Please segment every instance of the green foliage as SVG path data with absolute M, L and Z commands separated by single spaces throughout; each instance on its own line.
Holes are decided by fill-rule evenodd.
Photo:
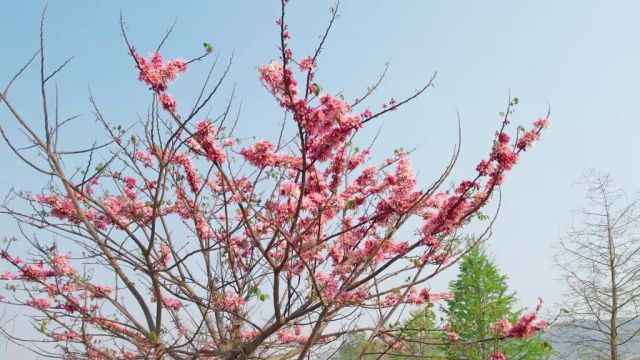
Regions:
M 214 52 L 214 48 L 213 45 L 207 42 L 203 42 L 203 46 L 207 54 L 210 54 Z
M 342 345 L 338 353 L 331 359 L 338 360 L 344 360 L 357 359 L 360 353 L 367 341 L 368 336 L 363 333 L 358 333 L 356 334 L 350 335 L 348 339 Z
M 433 308 L 433 304 L 429 304 L 418 311 L 413 312 L 405 322 L 393 326 L 394 332 L 404 339 L 403 344 L 407 346 L 406 354 L 410 354 L 411 358 L 422 359 L 442 359 L 441 352 L 437 345 L 433 344 L 441 342 L 441 331 L 437 327 L 436 317 Z M 407 358 L 407 356 L 398 354 L 398 351 L 388 350 L 388 345 L 376 340 L 369 343 L 369 333 L 358 333 L 349 337 L 342 346 L 336 356 L 331 358 L 335 360 L 346 360 L 357 359 L 367 344 L 367 353 L 377 353 L 365 355 L 362 359 L 367 360 L 381 359 L 386 360 L 402 360 Z M 382 356 L 378 353 L 388 351 L 388 354 Z
M 420 356 L 420 358 L 437 359 L 442 358 L 441 352 L 439 348 L 436 344 L 442 341 L 440 339 L 442 332 L 438 327 L 435 314 L 433 308 L 433 303 L 429 303 L 425 307 L 418 311 L 412 313 L 408 320 L 402 326 L 402 337 L 406 339 L 405 344 L 408 348 L 406 352 L 414 356 Z M 405 359 L 407 357 L 401 356 L 391 358 L 397 360 Z
M 520 312 L 513 309 L 517 299 L 516 294 L 509 291 L 506 281 L 507 277 L 503 275 L 482 249 L 477 248 L 464 257 L 460 265 L 460 272 L 457 278 L 449 286 L 454 296 L 453 300 L 448 300 L 445 312 L 452 330 L 459 335 L 459 345 L 443 347 L 443 351 L 447 354 L 448 358 L 461 358 L 473 360 L 481 360 L 488 359 L 496 350 L 500 350 L 511 360 L 535 360 L 547 358 L 551 355 L 551 346 L 537 335 L 524 340 L 514 339 L 497 339 L 491 329 L 492 325 L 503 319 L 507 319 L 513 323 L 517 321 Z
M 451 327 L 459 336 L 459 340 L 452 344 L 438 345 L 447 342 L 447 332 L 438 327 L 433 303 L 428 304 L 418 311 L 412 313 L 406 321 L 392 326 L 404 340 L 407 355 L 367 355 L 362 358 L 366 360 L 381 359 L 391 360 L 412 359 L 449 359 L 482 360 L 489 359 L 494 352 L 499 350 L 505 354 L 509 360 L 533 360 L 548 359 L 552 352 L 551 345 L 538 335 L 525 339 L 497 339 L 491 329 L 492 325 L 505 318 L 515 324 L 521 312 L 513 309 L 517 300 L 516 293 L 508 291 L 507 277 L 503 275 L 482 249 L 474 249 L 461 260 L 459 276 L 449 286 L 455 298 L 447 301 L 447 306 L 443 314 Z M 338 360 L 358 359 L 361 352 L 369 340 L 369 334 L 360 333 L 349 337 L 333 359 Z M 387 346 L 376 340 L 368 346 L 367 353 L 385 351 Z

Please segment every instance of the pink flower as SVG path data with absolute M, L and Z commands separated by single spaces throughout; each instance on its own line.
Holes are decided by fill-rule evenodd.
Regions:
M 221 294 L 214 300 L 216 304 L 225 310 L 235 312 L 239 311 L 245 304 L 245 300 L 243 296 L 239 294 L 233 292 L 227 289 L 223 295 Z
M 540 136 L 540 134 L 535 130 L 530 130 L 532 131 L 525 132 L 518 141 L 516 147 L 521 150 L 525 151 L 530 148 L 535 141 L 539 140 Z
M 51 263 L 55 271 L 57 276 L 67 276 L 73 274 L 75 271 L 72 266 L 67 256 L 61 255 L 56 255 L 51 259 Z
M 91 296 L 90 294 L 91 299 L 103 299 L 113 292 L 113 288 L 110 286 L 106 286 L 96 285 L 98 286 L 94 286 L 93 290 L 91 292 Z
M 175 113 L 177 109 L 177 101 L 170 95 L 166 93 L 162 93 L 159 98 L 160 102 L 162 105 L 164 109 L 172 113 Z
M 493 173 L 495 169 L 494 163 L 486 160 L 483 160 L 477 165 L 476 170 L 481 176 L 485 176 L 489 175 Z
M 172 298 L 166 298 L 166 297 L 161 299 L 164 306 L 165 307 L 172 310 L 177 311 L 181 309 L 183 305 L 178 299 Z
M 144 165 L 146 167 L 152 167 L 154 164 L 154 157 L 148 152 L 147 152 L 139 150 L 135 152 L 134 157 L 136 160 L 141 161 Z
M 262 168 L 269 166 L 275 166 L 281 164 L 282 159 L 279 155 L 274 152 L 275 146 L 267 140 L 260 140 L 248 148 L 241 149 L 241 153 L 245 158 L 248 162 L 255 166 Z
M 166 267 L 171 257 L 171 249 L 169 245 L 163 244 L 161 247 L 161 253 L 160 264 L 162 268 Z
M 44 268 L 41 263 L 30 265 L 24 265 L 21 269 L 21 277 L 28 280 L 42 280 L 46 278 L 55 276 L 56 274 L 54 270 Z
M 400 299 L 400 296 L 396 294 L 390 293 L 392 294 L 387 294 L 384 299 L 382 305 L 387 307 L 390 306 L 397 304 Z
M 187 181 L 189 184 L 192 192 L 196 193 L 196 192 L 200 191 L 202 184 L 201 180 L 198 174 L 189 157 L 186 153 L 177 153 L 173 156 L 172 163 L 180 165 L 184 168 L 186 175 Z
M 549 325 L 547 321 L 543 320 L 538 320 L 536 323 L 537 317 L 537 313 L 531 312 L 526 314 L 522 315 L 518 322 L 510 329 L 509 334 L 517 338 L 524 338 L 529 336 L 538 331 L 547 329 Z
M 218 130 L 209 120 L 205 120 L 198 123 L 196 126 L 197 131 L 192 138 L 188 139 L 188 143 L 192 151 L 200 155 L 204 155 L 210 160 L 219 163 L 225 161 L 227 156 L 225 150 L 217 143 L 216 138 Z
M 302 334 L 302 327 L 299 325 L 295 325 L 294 331 L 287 329 L 283 329 L 277 332 L 277 336 L 279 341 L 284 344 L 288 344 L 293 343 L 303 344 L 308 341 L 309 337 L 310 336 Z
M 511 330 L 513 326 L 512 325 L 508 319 L 502 319 L 502 320 L 495 324 L 491 327 L 493 332 L 498 336 L 504 337 L 510 335 Z
M 534 126 L 541 129 L 548 128 L 550 123 L 548 119 L 544 118 L 540 118 L 533 122 L 533 124 Z
M 450 341 L 455 341 L 459 340 L 459 335 L 455 332 L 452 331 L 447 333 L 447 339 Z
M 146 59 L 140 55 L 134 53 L 138 67 L 140 71 L 139 80 L 146 82 L 154 91 L 162 92 L 167 90 L 169 83 L 177 78 L 178 74 L 187 71 L 187 61 L 180 59 L 176 59 L 164 64 L 164 58 L 158 53 L 153 53 L 149 59 Z
M 310 57 L 306 57 L 302 59 L 299 64 L 301 72 L 302 71 L 306 71 L 314 69 L 316 66 L 312 58 Z
M 490 358 L 490 360 L 507 360 L 507 358 L 504 353 L 498 351 L 498 352 L 493 353 Z
M 3 280 L 13 280 L 17 278 L 17 275 L 8 271 L 3 272 L 5 273 L 0 274 L 0 279 Z
M 45 310 L 50 307 L 51 303 L 49 299 L 45 298 L 35 298 L 28 300 L 25 304 L 34 308 L 42 310 Z
M 71 341 L 80 339 L 80 335 L 77 333 L 73 331 L 67 331 L 63 333 L 52 333 L 50 334 L 51 338 L 55 341 Z

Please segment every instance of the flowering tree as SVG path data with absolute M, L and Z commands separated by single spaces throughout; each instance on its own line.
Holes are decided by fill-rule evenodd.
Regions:
M 450 358 L 463 358 L 473 360 L 481 360 L 493 357 L 505 356 L 512 360 L 535 360 L 548 359 L 552 352 L 551 346 L 539 336 L 532 336 L 539 328 L 548 326 L 545 320 L 537 320 L 537 311 L 522 316 L 517 323 L 520 312 L 514 309 L 517 298 L 515 292 L 509 292 L 506 276 L 501 274 L 498 268 L 481 247 L 477 247 L 467 254 L 460 263 L 460 271 L 457 277 L 450 285 L 454 298 L 446 301 L 447 305 L 445 312 L 448 322 L 446 326 L 448 337 L 458 339 L 456 344 L 443 348 Z M 485 341 L 492 336 L 492 341 Z M 541 299 L 538 308 L 543 303 Z
M 33 58 L 19 71 L 0 94 L 0 99 L 30 142 L 26 149 L 0 127 L 0 132 L 16 157 L 50 182 L 40 193 L 13 192 L 1 210 L 23 228 L 41 229 L 38 236 L 21 233 L 32 250 L 20 255 L 10 240 L 1 253 L 3 270 L 1 277 L 8 285 L 1 302 L 29 309 L 44 345 L 31 350 L 72 359 L 200 358 L 221 359 L 301 359 L 331 348 L 347 335 L 366 332 L 370 339 L 394 350 L 403 346 L 402 337 L 387 325 L 402 312 L 406 304 L 422 304 L 450 296 L 446 293 L 433 293 L 424 283 L 452 265 L 475 244 L 461 240 L 463 228 L 475 218 L 487 220 L 480 212 L 518 160 L 548 124 L 546 117 L 535 121 L 532 130 L 518 130 L 514 141 L 505 131 L 511 114 L 510 103 L 486 159 L 478 163 L 476 175 L 452 188 L 442 187 L 455 163 L 458 152 L 429 188 L 419 189 L 407 153 L 398 150 L 381 164 L 370 164 L 371 148 L 360 149 L 352 145 L 359 130 L 376 119 L 410 102 L 430 87 L 432 79 L 418 92 L 399 101 L 391 100 L 378 111 L 365 108 L 363 103 L 376 86 L 354 101 L 323 92 L 314 79 L 319 56 L 336 15 L 335 10 L 316 50 L 309 56 L 297 58 L 288 45 L 289 34 L 285 16 L 288 1 L 283 0 L 278 24 L 280 44 L 279 59 L 259 68 L 259 78 L 286 114 L 294 131 L 283 128 L 279 138 L 241 144 L 235 139 L 230 117 L 231 99 L 218 118 L 208 120 L 200 113 L 216 94 L 227 70 L 215 84 L 208 76 L 193 109 L 181 107 L 169 88 L 197 60 L 206 59 L 214 50 L 205 42 L 205 54 L 193 60 L 165 60 L 160 53 L 162 44 L 147 57 L 130 44 L 123 21 L 121 30 L 140 79 L 155 96 L 141 127 L 110 124 L 92 97 L 93 112 L 111 141 L 87 149 L 65 150 L 58 142 L 58 134 L 72 119 L 62 120 L 51 108 L 48 84 L 67 63 L 48 73 L 43 40 Z M 39 62 L 43 125 L 25 117 L 9 98 L 11 86 L 36 58 Z M 400 237 L 397 232 L 412 219 L 420 224 L 413 238 Z M 65 160 L 73 156 L 86 156 L 84 171 L 69 170 Z M 356 321 L 365 312 L 376 315 L 372 324 Z M 94 159 L 100 155 L 107 160 L 97 165 Z M 29 206 L 25 211 L 14 202 Z

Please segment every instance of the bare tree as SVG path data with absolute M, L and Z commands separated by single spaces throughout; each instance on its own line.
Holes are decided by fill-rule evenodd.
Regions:
M 566 297 L 563 326 L 569 330 L 562 340 L 568 343 L 572 351 L 590 358 L 608 358 L 615 360 L 622 358 L 624 346 L 635 340 L 640 330 L 634 327 L 635 321 L 640 315 L 640 244 L 638 236 L 638 228 L 640 224 L 640 216 L 638 212 L 639 198 L 629 198 L 623 189 L 614 186 L 610 174 L 591 173 L 586 176 L 588 206 L 578 211 L 581 218 L 579 225 L 573 227 L 560 243 L 560 250 L 554 259 L 557 267 L 561 270 L 566 287 Z

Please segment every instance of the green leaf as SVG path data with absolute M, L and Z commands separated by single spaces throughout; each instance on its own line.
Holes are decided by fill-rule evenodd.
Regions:
M 352 199 L 347 202 L 346 207 L 348 209 L 354 209 L 356 206 L 356 201 Z
M 151 344 L 156 345 L 159 343 L 159 337 L 157 333 L 155 332 L 150 332 L 149 335 L 149 340 Z
M 214 49 L 213 45 L 207 42 L 205 42 L 204 41 L 203 46 L 207 54 L 209 54 L 213 53 Z
M 46 319 L 41 322 L 40 331 L 40 332 L 45 333 L 48 325 L 51 321 L 50 319 Z

